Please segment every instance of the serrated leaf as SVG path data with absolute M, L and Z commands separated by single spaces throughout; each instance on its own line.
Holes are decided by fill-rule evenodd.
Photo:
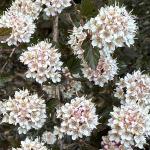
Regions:
M 99 49 L 95 47 L 93 49 L 93 47 L 89 41 L 85 40 L 83 43 L 82 47 L 84 50 L 84 58 L 87 63 L 91 68 L 95 70 L 97 66 L 100 56 Z
M 89 18 L 90 18 L 96 15 L 98 10 L 97 9 L 93 1 L 91 0 L 82 0 L 81 3 L 80 9 L 81 13 L 81 15 L 86 17 Z

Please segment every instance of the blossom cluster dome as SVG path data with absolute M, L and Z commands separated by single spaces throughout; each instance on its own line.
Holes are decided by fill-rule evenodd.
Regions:
M 44 146 L 44 143 L 40 142 L 38 138 L 37 138 L 34 140 L 32 140 L 28 138 L 27 138 L 23 141 L 21 141 L 21 147 L 19 148 L 12 148 L 12 150 L 48 150 L 46 146 Z
M 63 9 L 65 9 L 67 7 L 71 6 L 71 0 L 37 0 L 35 1 L 41 3 L 39 4 L 44 4 L 46 7 L 44 10 L 47 16 L 55 16 L 63 11 Z
M 45 143 L 50 144 L 54 144 L 56 141 L 56 137 L 54 133 L 53 135 L 53 133 L 49 131 L 45 131 L 42 136 L 42 141 Z
M 128 73 L 125 77 L 120 79 L 120 81 L 115 85 L 117 85 L 115 93 L 115 96 L 122 100 L 122 102 L 131 103 L 138 103 L 139 105 L 143 105 L 145 106 L 150 104 L 150 76 L 145 74 L 142 74 L 142 72 L 138 70 L 139 71 L 136 71 L 131 74 Z
M 10 10 L 13 11 L 22 12 L 23 14 L 31 16 L 33 19 L 37 19 L 39 14 L 42 9 L 40 4 L 35 1 L 31 0 L 16 0 L 12 3 L 12 7 L 11 5 Z
M 9 46 L 10 45 L 18 45 L 18 43 L 27 43 L 29 42 L 31 37 L 35 30 L 35 24 L 33 22 L 33 18 L 28 15 L 26 15 L 20 12 L 11 10 L 9 10 L 5 12 L 0 18 L 0 28 L 10 28 L 12 30 L 9 37 L 4 41 L 2 42 L 7 42 Z
M 27 89 L 25 90 L 16 91 L 14 97 L 15 98 L 11 98 L 11 96 L 4 104 L 6 110 L 3 113 L 3 118 L 2 122 L 5 122 L 11 124 L 20 126 L 18 128 L 19 134 L 26 134 L 26 132 L 33 128 L 36 129 L 38 129 L 42 127 L 46 120 L 46 105 L 44 100 L 40 98 L 39 98 L 37 94 L 31 95 L 30 94 L 28 90 Z
M 95 70 L 89 67 L 87 63 L 85 62 L 83 62 L 82 67 L 83 65 L 82 72 L 83 74 L 85 78 L 86 78 L 90 81 L 93 81 L 95 85 L 99 85 L 99 86 L 103 87 L 105 83 L 108 83 L 108 81 L 113 80 L 114 77 L 117 73 L 118 69 L 116 60 L 111 57 L 112 56 L 106 57 L 102 55 L 101 55 L 97 66 Z
M 137 26 L 135 20 L 135 16 L 131 15 L 131 13 L 128 13 L 125 7 L 120 7 L 116 5 L 114 6 L 109 6 L 103 7 L 99 10 L 99 14 L 94 18 L 92 18 L 84 25 L 84 29 L 89 30 L 91 34 L 92 45 L 95 46 L 96 46 L 103 50 L 106 54 L 110 54 L 111 53 L 118 47 L 122 47 L 126 45 L 129 46 L 134 44 L 134 41 L 135 35 L 137 31 Z
M 117 143 L 121 143 L 127 149 L 131 149 L 132 146 L 139 147 L 137 148 L 143 149 L 144 144 L 146 144 L 146 136 L 147 138 L 150 134 L 150 118 L 149 109 L 142 109 L 144 108 L 137 106 L 139 105 L 129 105 L 125 104 L 127 105 L 121 105 L 121 108 L 117 107 L 114 107 L 113 112 L 111 112 L 111 117 L 108 121 L 108 125 L 112 128 L 111 129 L 108 134 L 109 136 L 109 140 Z
M 87 33 L 83 31 L 83 27 L 82 26 L 78 27 L 76 27 L 74 26 L 72 31 L 69 37 L 69 39 L 68 43 L 71 47 L 73 49 L 73 53 L 76 55 L 77 55 L 78 58 L 82 59 L 84 51 L 82 48 L 82 45 L 87 36 Z
M 52 82 L 56 83 L 61 81 L 61 75 L 60 73 L 62 64 L 63 64 L 61 60 L 60 59 L 61 55 L 56 48 L 52 46 L 52 44 L 47 41 L 42 41 L 37 44 L 32 46 L 33 47 L 28 47 L 28 50 L 23 53 L 22 54 L 20 57 L 20 61 L 24 63 L 24 64 L 28 66 L 28 70 L 26 74 L 26 77 L 29 78 L 34 78 L 38 82 L 41 84 L 51 78 Z
M 60 128 L 55 127 L 55 134 L 58 134 L 59 137 L 61 137 L 66 134 L 71 136 L 73 140 L 76 140 L 77 138 L 81 138 L 84 136 L 90 136 L 90 135 L 92 131 L 98 124 L 98 117 L 96 114 L 96 109 L 94 105 L 95 104 L 90 101 L 92 100 L 87 100 L 84 96 L 82 97 L 77 97 L 71 100 L 71 102 L 64 105 L 59 109 L 57 109 L 57 118 L 60 118 L 62 121 L 60 127 Z
M 102 144 L 102 149 L 100 150 L 126 150 L 126 149 L 122 144 L 118 142 L 118 143 L 114 141 L 110 141 L 109 136 L 103 136 L 102 139 L 101 146 Z M 131 150 L 133 149 L 129 149 L 127 150 Z

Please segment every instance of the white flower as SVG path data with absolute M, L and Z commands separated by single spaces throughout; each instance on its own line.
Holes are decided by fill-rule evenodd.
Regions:
M 111 53 L 118 47 L 122 47 L 126 45 L 129 46 L 134 44 L 134 41 L 135 35 L 137 31 L 137 27 L 135 21 L 135 16 L 132 16 L 131 13 L 128 13 L 125 8 L 126 7 L 121 7 L 114 5 L 116 6 L 109 6 L 103 7 L 99 10 L 99 14 L 94 18 L 92 18 L 84 25 L 84 29 L 88 30 L 91 34 L 91 38 L 93 47 L 96 46 L 103 50 L 106 55 L 110 54 Z
M 33 19 L 37 19 L 39 14 L 42 9 L 40 4 L 36 2 L 35 2 L 32 0 L 15 0 L 12 4 L 12 5 L 9 9 L 9 10 L 14 11 L 20 12 L 24 14 L 24 15 L 28 15 L 32 17 Z
M 109 136 L 108 134 L 108 136 L 104 136 L 103 135 L 101 144 L 103 148 L 100 150 L 128 150 L 122 145 L 121 143 L 113 141 L 110 141 Z M 129 150 L 133 150 L 131 149 L 127 149 Z
M 107 57 L 104 57 L 101 53 L 100 58 L 98 64 L 95 70 L 89 67 L 86 62 L 83 62 L 82 67 L 83 65 L 82 72 L 83 74 L 85 78 L 86 78 L 90 81 L 93 81 L 95 85 L 99 85 L 99 86 L 103 87 L 105 83 L 108 83 L 108 81 L 113 80 L 114 76 L 117 74 L 117 70 L 118 70 L 117 64 L 115 59 L 111 59 L 113 58 L 111 56 Z
M 4 104 L 1 100 L 0 103 L 0 115 L 4 113 L 6 113 L 6 109 Z
M 73 30 L 70 36 L 69 37 L 68 45 L 69 43 L 72 49 L 73 49 L 73 53 L 76 55 L 77 55 L 78 58 L 82 58 L 83 56 L 84 51 L 81 46 L 82 46 L 83 41 L 85 40 L 87 36 L 86 32 L 83 31 L 83 27 L 82 26 L 78 27 L 78 28 L 74 26 Z
M 37 82 L 38 82 L 41 84 L 51 78 L 52 82 L 56 83 L 61 81 L 61 75 L 60 73 L 62 64 L 64 64 L 60 60 L 61 55 L 55 47 L 52 47 L 52 44 L 46 41 L 42 41 L 37 44 L 38 45 L 33 45 L 32 47 L 28 47 L 28 50 L 23 53 L 22 54 L 20 57 L 20 61 L 27 65 L 29 70 L 27 71 L 26 76 L 28 78 L 35 78 Z
M 63 12 L 61 11 L 67 7 L 71 6 L 71 0 L 37 0 L 35 1 L 41 3 L 39 4 L 44 4 L 46 7 L 44 10 L 47 16 L 55 16 L 60 13 Z
M 150 104 L 150 76 L 145 74 L 142 74 L 142 72 L 138 70 L 139 71 L 136 71 L 131 74 L 128 73 L 125 77 L 120 79 L 119 83 L 115 84 L 117 85 L 116 89 L 115 96 L 122 100 L 122 104 L 123 103 L 125 102 L 130 104 L 133 103 L 138 103 L 140 105 L 146 106 Z
M 11 28 L 12 31 L 10 35 L 7 39 L 5 39 L 7 40 L 2 42 L 7 42 L 9 46 L 10 45 L 18 45 L 18 43 L 28 43 L 30 40 L 32 34 L 34 33 L 35 29 L 35 24 L 33 22 L 33 18 L 28 15 L 26 15 L 20 12 L 11 10 L 9 10 L 5 12 L 0 18 L 0 28 Z
M 117 107 L 114 107 L 113 112 L 111 112 L 111 119 L 108 120 L 109 123 L 108 124 L 111 128 L 111 130 L 109 132 L 109 139 L 110 141 L 114 141 L 118 143 L 121 143 L 126 149 L 130 148 L 129 149 L 133 146 L 143 149 L 143 145 L 146 144 L 146 136 L 147 138 L 150 134 L 150 118 L 149 109 L 144 108 L 140 107 L 137 105 L 121 105 L 121 108 Z
M 56 136 L 52 133 L 49 131 L 45 131 L 42 136 L 42 139 L 44 143 L 50 144 L 54 144 L 56 141 Z
M 14 98 L 12 98 L 10 97 L 8 101 L 4 102 L 4 104 L 6 111 L 3 112 L 3 118 L 2 122 L 5 122 L 10 124 L 17 125 L 19 126 L 18 130 L 20 135 L 22 133 L 26 134 L 26 132 L 33 128 L 36 129 L 38 129 L 42 127 L 46 119 L 46 107 L 45 102 L 43 99 L 39 98 L 37 94 L 31 95 L 30 95 L 28 90 L 21 90 L 15 92 Z
M 84 97 L 77 97 L 74 99 L 72 99 L 70 103 L 67 103 L 64 105 L 59 109 L 57 109 L 57 118 L 59 118 L 62 120 L 60 128 L 55 127 L 54 134 L 58 135 L 60 139 L 64 135 L 66 134 L 71 136 L 72 138 L 72 140 L 76 140 L 77 138 L 81 138 L 84 136 L 90 136 L 90 135 L 92 131 L 98 124 L 98 117 L 96 114 L 96 109 L 94 105 L 91 101 L 92 100 L 88 100 Z
M 37 138 L 34 140 L 32 140 L 28 138 L 26 138 L 25 141 L 21 141 L 21 148 L 12 148 L 12 150 L 49 150 L 45 147 L 47 146 L 44 146 L 44 143 L 39 142 L 39 139 Z

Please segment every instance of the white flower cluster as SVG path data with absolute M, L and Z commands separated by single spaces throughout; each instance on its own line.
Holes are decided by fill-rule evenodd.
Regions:
M 116 84 L 117 86 L 115 94 L 115 96 L 122 100 L 122 102 L 126 101 L 125 102 L 130 104 L 133 103 L 139 103 L 137 104 L 145 106 L 149 104 L 150 104 L 150 76 L 145 74 L 142 74 L 142 72 L 138 70 L 138 71 L 135 72 L 131 74 L 128 73 L 125 77 L 120 79 L 119 83 Z
M 47 16 L 55 16 L 60 13 L 63 12 L 61 11 L 67 7 L 71 6 L 71 0 L 37 0 L 35 1 L 41 3 L 39 4 L 44 4 L 46 7 L 44 10 Z
M 78 27 L 78 28 L 74 26 L 71 34 L 70 34 L 68 43 L 71 47 L 73 49 L 73 53 L 79 58 L 82 59 L 83 57 L 84 50 L 82 48 L 82 44 L 85 39 L 86 39 L 87 35 L 87 33 L 83 31 L 83 27 L 82 26 Z
M 108 81 L 113 80 L 114 76 L 117 74 L 118 66 L 117 68 L 117 63 L 115 59 L 112 59 L 112 57 L 105 57 L 102 55 L 101 55 L 97 66 L 95 70 L 89 67 L 85 61 L 82 65 L 83 66 L 82 71 L 85 78 L 89 79 L 89 81 L 93 81 L 95 85 L 99 85 L 99 86 L 103 87 L 105 83 L 108 83 Z
M 0 18 L 0 28 L 9 28 L 12 30 L 9 37 L 4 41 L 2 42 L 7 42 L 9 46 L 10 45 L 17 45 L 20 43 L 28 43 L 30 40 L 31 36 L 35 31 L 35 27 L 34 20 L 37 19 L 39 14 L 42 9 L 40 4 L 31 0 L 15 0 L 12 4 L 12 5 Z
M 99 10 L 99 14 L 94 18 L 91 18 L 88 22 L 83 25 L 78 27 L 74 27 L 72 32 L 69 38 L 68 44 L 70 45 L 73 50 L 73 53 L 78 56 L 77 57 L 81 59 L 83 64 L 83 69 L 82 69 L 84 76 L 85 77 L 92 81 L 97 85 L 102 86 L 110 80 L 112 80 L 117 73 L 117 69 L 116 60 L 111 59 L 111 55 L 117 47 L 122 47 L 126 45 L 129 46 L 135 43 L 134 42 L 135 35 L 137 31 L 137 26 L 135 20 L 135 16 L 132 16 L 130 12 L 129 14 L 126 10 L 125 7 L 120 7 L 116 5 L 114 6 L 109 6 L 103 7 Z M 82 47 L 83 43 L 86 39 L 90 41 L 91 41 L 92 46 L 95 47 L 99 48 L 99 53 L 104 56 L 101 56 L 97 67 L 96 70 L 91 69 L 85 62 L 83 52 L 84 54 L 84 50 Z M 104 59 L 106 63 L 106 68 L 101 68 L 102 65 L 103 57 L 109 57 Z
M 2 42 L 7 42 L 9 46 L 10 45 L 18 45 L 18 43 L 28 43 L 30 40 L 32 34 L 34 33 L 35 29 L 35 23 L 34 25 L 32 17 L 29 16 L 17 11 L 13 11 L 13 10 L 11 11 L 9 10 L 5 12 L 4 15 L 1 16 L 0 21 L 0 28 L 10 28 L 12 30 L 10 36 L 4 41 Z
M 56 141 L 56 136 L 52 133 L 49 131 L 45 131 L 42 136 L 42 141 L 45 143 L 50 144 L 54 144 Z
M 84 25 L 84 29 L 89 30 L 89 31 L 91 34 L 92 45 L 98 47 L 104 51 L 104 53 L 108 54 L 113 53 L 114 49 L 118 47 L 122 47 L 126 45 L 129 46 L 134 44 L 134 41 L 135 35 L 137 31 L 137 27 L 135 21 L 135 17 L 126 11 L 125 7 L 121 7 L 114 5 L 116 6 L 109 6 L 103 7 L 99 10 L 99 14 L 94 18 L 92 18 Z
M 33 47 L 28 47 L 28 50 L 23 53 L 22 54 L 20 57 L 20 61 L 27 65 L 29 70 L 27 71 L 26 76 L 28 78 L 35 78 L 37 82 L 38 82 L 41 84 L 51 78 L 52 82 L 56 83 L 61 81 L 61 75 L 60 73 L 62 64 L 64 64 L 60 60 L 61 55 L 55 47 L 52 47 L 52 44 L 47 41 L 42 41 L 37 44 L 32 46 Z
M 28 138 L 26 138 L 25 141 L 21 141 L 21 148 L 12 148 L 12 150 L 49 150 L 45 147 L 47 146 L 44 146 L 44 143 L 39 142 L 39 139 L 37 138 L 34 140 L 32 140 Z
M 107 121 L 109 122 L 108 124 L 111 128 L 111 129 L 108 134 L 109 136 L 109 140 L 113 142 L 119 143 L 125 147 L 127 149 L 131 149 L 132 147 L 133 146 L 143 149 L 144 144 L 146 144 L 146 136 L 147 138 L 150 134 L 150 118 L 149 109 L 142 109 L 144 108 L 137 106 L 139 105 L 129 105 L 125 104 L 127 105 L 121 105 L 121 108 L 117 107 L 114 107 L 113 112 L 111 112 L 111 118 Z
M 39 98 L 37 94 L 31 95 L 30 95 L 28 90 L 21 90 L 15 92 L 14 98 L 11 98 L 11 97 L 5 102 L 4 103 L 5 110 L 1 113 L 3 113 L 3 118 L 2 122 L 4 122 L 15 125 L 19 125 L 18 132 L 19 130 L 19 134 L 26 134 L 30 129 L 35 128 L 33 129 L 38 129 L 42 127 L 46 119 L 46 105 L 44 100 L 40 98 Z
M 12 3 L 12 7 L 11 5 L 10 10 L 13 11 L 22 12 L 23 14 L 31 16 L 33 19 L 37 19 L 40 12 L 41 12 L 42 8 L 40 4 L 35 1 L 35 2 L 32 0 L 16 0 Z
M 60 128 L 55 127 L 55 129 L 54 133 L 60 137 L 58 138 L 61 138 L 66 134 L 71 136 L 73 141 L 80 137 L 81 138 L 84 136 L 90 136 L 90 135 L 92 131 L 98 124 L 98 117 L 96 114 L 96 109 L 94 105 L 95 104 L 90 101 L 92 100 L 88 100 L 84 97 L 77 97 L 73 99 L 72 99 L 70 103 L 67 103 L 64 105 L 59 109 L 57 109 L 57 118 L 59 118 L 62 120 Z
M 111 112 L 111 119 L 109 119 L 108 124 L 111 128 L 112 129 L 108 132 L 108 136 L 103 138 L 102 144 L 103 150 L 115 149 L 118 150 L 133 150 L 133 147 L 137 147 L 141 149 L 144 149 L 144 145 L 146 144 L 146 138 L 150 136 L 150 116 L 149 112 L 150 108 L 149 106 L 150 102 L 149 103 L 150 97 L 150 76 L 145 74 L 142 74 L 140 70 L 136 71 L 131 74 L 128 73 L 125 77 L 120 79 L 119 83 L 116 84 L 117 86 L 115 93 L 115 96 L 120 99 L 122 104 L 120 108 L 118 107 L 114 107 L 113 112 Z
M 102 140 L 101 144 L 103 148 L 103 149 L 100 150 L 127 150 L 121 143 L 117 143 L 116 141 L 110 141 L 110 140 L 109 136 L 103 136 L 102 138 L 103 142 Z M 132 150 L 133 149 L 128 149 L 128 150 Z
M 114 6 L 110 6 L 102 7 L 99 11 L 99 13 L 95 18 L 91 18 L 85 25 L 78 27 L 74 27 L 68 43 L 70 44 L 73 50 L 75 55 L 76 55 L 80 58 L 84 51 L 81 47 L 83 42 L 86 38 L 86 37 L 90 38 L 92 46 L 94 47 L 98 47 L 104 54 L 109 55 L 114 52 L 114 50 L 118 47 L 122 47 L 126 45 L 129 46 L 134 44 L 134 41 L 135 35 L 137 31 L 137 26 L 135 20 L 135 16 L 132 15 L 126 11 L 125 7 L 120 7 L 116 5 Z

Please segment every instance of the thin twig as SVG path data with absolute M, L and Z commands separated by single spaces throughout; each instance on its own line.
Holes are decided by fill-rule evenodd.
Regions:
M 53 23 L 53 41 L 57 43 L 58 41 L 58 32 L 59 34 L 58 27 L 58 19 L 59 19 L 58 15 L 56 16 L 55 17 Z
M 58 26 L 59 16 L 58 15 L 54 17 L 53 26 L 53 41 L 57 43 L 58 41 L 59 31 Z M 56 94 L 59 101 L 61 104 L 60 90 L 59 84 L 56 89 Z M 63 150 L 63 141 L 62 140 L 58 141 L 61 143 L 59 145 L 60 149 L 61 150 Z
M 9 56 L 7 60 L 3 66 L 0 72 L 0 73 L 4 73 L 3 72 L 8 63 L 10 58 L 11 58 L 14 53 L 16 48 L 13 48 L 12 51 Z

